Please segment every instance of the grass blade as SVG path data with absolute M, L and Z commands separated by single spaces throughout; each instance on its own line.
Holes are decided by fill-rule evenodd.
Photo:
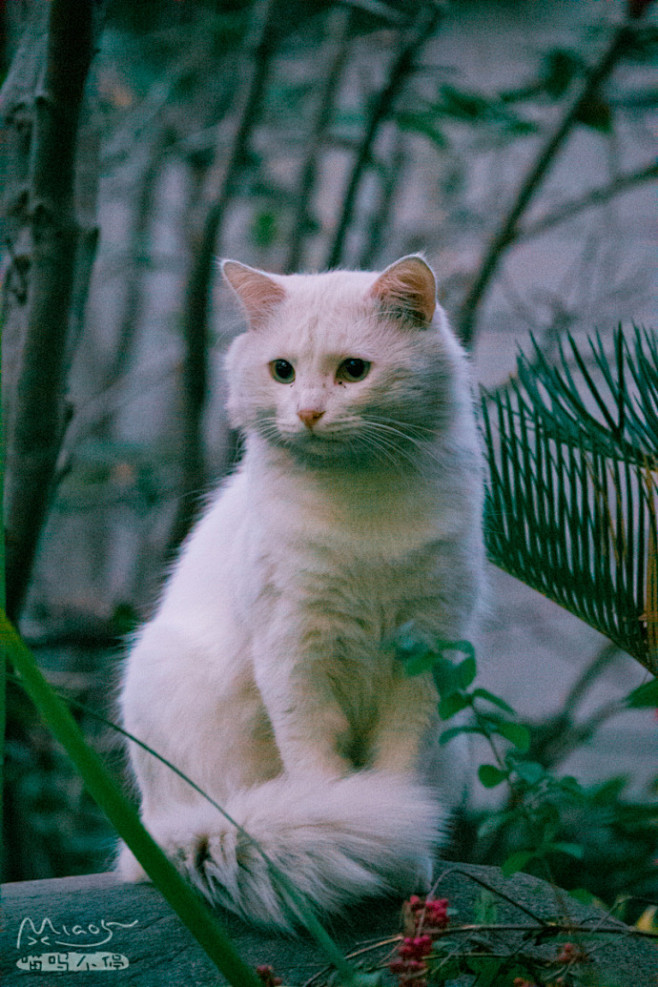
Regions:
M 234 987 L 263 987 L 257 975 L 239 956 L 219 921 L 174 867 L 144 828 L 131 805 L 110 777 L 97 754 L 85 741 L 78 726 L 67 708 L 44 678 L 31 653 L 7 618 L 3 609 L 0 615 L 0 646 L 6 658 L 10 659 L 20 674 L 22 684 L 52 732 L 68 753 L 93 798 L 128 845 L 163 895 L 218 969 Z

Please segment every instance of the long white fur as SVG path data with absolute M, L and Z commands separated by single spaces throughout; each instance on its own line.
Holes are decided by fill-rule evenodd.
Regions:
M 404 258 L 380 275 L 360 271 L 274 277 L 228 261 L 224 272 L 243 303 L 251 328 L 232 343 L 227 359 L 230 414 L 246 436 L 246 452 L 239 470 L 222 486 L 183 548 L 154 617 L 140 630 L 126 665 L 120 706 L 126 728 L 178 766 L 215 799 L 319 910 L 334 911 L 362 895 L 419 888 L 429 880 L 433 855 L 463 781 L 463 763 L 451 748 L 438 747 L 436 693 L 429 674 L 406 679 L 388 640 L 399 626 L 413 619 L 423 631 L 451 640 L 469 637 L 482 586 L 482 471 L 465 359 L 440 309 L 430 326 L 423 319 L 433 309 L 434 279 L 422 258 Z M 255 921 L 286 927 L 291 923 L 282 892 L 261 851 L 166 767 L 133 744 L 131 755 L 146 827 L 207 897 Z M 367 360 L 372 367 L 361 382 L 339 381 L 335 370 L 346 357 Z M 118 870 L 127 881 L 146 877 L 125 846 L 119 856 Z M 268 364 L 281 358 L 296 367 L 292 384 L 274 381 Z M 312 431 L 297 415 L 307 407 L 323 412 Z

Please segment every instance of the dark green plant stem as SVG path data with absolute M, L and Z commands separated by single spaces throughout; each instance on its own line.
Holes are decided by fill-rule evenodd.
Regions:
M 3 610 L 0 616 L 0 648 L 12 661 L 20 675 L 23 686 L 57 739 L 67 751 L 90 793 L 183 922 L 189 929 L 215 965 L 234 987 L 260 987 L 260 981 L 252 969 L 239 957 L 218 920 L 179 874 L 141 824 L 129 802 L 111 779 L 95 751 L 88 746 L 69 711 L 44 678 L 32 655 L 7 618 Z
M 370 161 L 375 140 L 381 125 L 392 111 L 394 103 L 405 82 L 414 70 L 416 57 L 437 26 L 441 13 L 441 8 L 433 2 L 426 2 L 421 7 L 411 27 L 404 33 L 399 53 L 392 64 L 386 84 L 374 101 L 352 170 L 344 198 L 342 211 L 326 263 L 327 268 L 333 268 L 342 261 L 346 239 L 352 220 L 359 188 L 366 169 Z
M 634 34 L 633 26 L 625 24 L 616 29 L 609 44 L 584 81 L 576 84 L 576 91 L 557 125 L 540 149 L 521 184 L 511 206 L 490 243 L 479 266 L 478 273 L 463 303 L 456 323 L 461 341 L 468 347 L 473 346 L 478 310 L 491 281 L 500 264 L 504 254 L 518 236 L 520 220 L 537 192 L 560 150 L 578 122 L 582 106 L 591 99 L 624 55 Z

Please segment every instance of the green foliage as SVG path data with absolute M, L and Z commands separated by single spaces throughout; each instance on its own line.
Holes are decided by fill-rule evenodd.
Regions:
M 658 881 L 654 861 L 658 845 L 658 805 L 623 798 L 625 780 L 615 779 L 587 788 L 570 776 L 558 776 L 532 757 L 533 731 L 502 698 L 475 684 L 476 668 L 472 646 L 465 642 L 434 641 L 411 623 L 404 626 L 394 642 L 397 656 L 410 676 L 432 671 L 439 693 L 439 713 L 443 721 L 461 715 L 457 724 L 441 731 L 442 744 L 464 734 L 478 734 L 487 740 L 493 762 L 479 764 L 478 781 L 486 788 L 506 787 L 507 796 L 500 806 L 473 819 L 476 829 L 467 859 L 500 865 L 505 877 L 523 869 L 554 881 L 562 887 L 578 889 L 614 905 L 620 895 L 625 895 L 628 917 L 636 918 L 640 899 L 658 895 Z M 619 708 L 658 708 L 658 683 L 653 681 L 630 692 Z
M 588 622 L 655 673 L 658 669 L 658 340 L 654 332 L 638 329 L 625 335 L 620 326 L 612 336 L 613 355 L 609 355 L 599 334 L 590 339 L 588 355 L 569 337 L 567 346 L 560 345 L 557 365 L 550 364 L 535 343 L 532 357 L 518 356 L 516 377 L 495 392 L 483 392 L 482 413 L 490 474 L 486 529 L 488 554 L 495 563 Z
M 279 234 L 279 226 L 277 213 L 271 209 L 260 209 L 253 217 L 250 230 L 250 236 L 251 240 L 256 247 L 263 249 L 270 247 L 276 241 Z
M 449 146 L 450 142 L 446 125 L 460 124 L 478 129 L 479 134 L 488 133 L 498 139 L 509 140 L 538 133 L 541 125 L 523 108 L 532 101 L 538 106 L 556 103 L 567 98 L 572 86 L 585 78 L 591 69 L 580 49 L 557 46 L 544 53 L 541 57 L 534 77 L 517 88 L 488 93 L 446 83 L 439 85 L 435 99 L 415 97 L 413 110 L 402 109 L 394 115 L 400 129 L 419 133 L 441 150 Z M 614 120 L 612 105 L 603 92 L 597 89 L 579 104 L 576 116 L 577 123 L 605 134 L 613 132 Z M 627 42 L 623 58 L 630 62 L 649 61 L 656 56 L 657 31 L 651 25 L 637 31 Z M 635 97 L 642 98 L 642 105 L 656 105 L 656 89 L 649 89 Z
M 427 138 L 441 150 L 449 145 L 449 139 L 445 129 L 445 123 L 455 123 L 484 128 L 500 137 L 512 138 L 535 133 L 538 129 L 535 123 L 512 110 L 498 94 L 491 95 L 445 84 L 439 87 L 436 99 L 430 100 L 416 98 L 414 110 L 401 110 L 394 115 L 400 129 L 417 133 Z

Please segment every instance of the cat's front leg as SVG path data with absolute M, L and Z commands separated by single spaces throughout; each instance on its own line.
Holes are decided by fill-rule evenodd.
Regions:
M 335 778 L 345 776 L 353 767 L 351 762 L 340 753 L 349 747 L 350 724 L 332 688 L 331 671 L 334 662 L 331 641 L 304 641 L 304 635 L 290 632 L 284 634 L 270 633 L 254 658 L 255 678 L 274 731 L 275 739 L 285 770 L 294 775 L 307 773 L 317 777 Z
M 371 763 L 375 768 L 405 775 L 416 773 L 431 730 L 438 729 L 436 709 L 437 705 L 437 694 L 429 675 L 408 678 L 401 674 L 394 676 L 380 701 L 378 720 L 372 743 Z

